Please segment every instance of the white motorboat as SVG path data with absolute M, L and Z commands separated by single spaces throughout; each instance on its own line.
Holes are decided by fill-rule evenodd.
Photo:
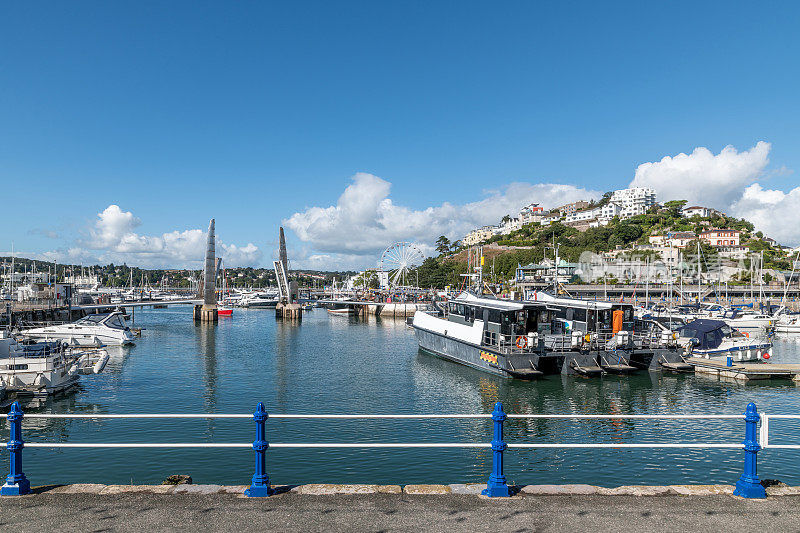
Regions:
M 124 314 L 119 311 L 107 313 L 90 314 L 73 323 L 62 324 L 24 330 L 19 333 L 26 338 L 36 340 L 59 340 L 75 346 L 90 346 L 97 347 L 105 345 L 119 345 L 134 344 L 134 334 L 127 325 Z
M 725 308 L 718 304 L 704 303 L 698 305 L 686 306 L 680 306 L 674 309 L 669 309 L 662 306 L 655 306 L 651 309 L 641 311 L 640 316 L 644 318 L 660 319 L 669 318 L 677 318 L 686 322 L 698 319 L 710 319 L 723 321 L 734 329 L 751 334 L 757 333 L 767 330 L 775 325 L 775 317 L 767 314 L 751 312 L 744 312 L 739 309 Z
M 776 333 L 788 333 L 793 334 L 800 333 L 800 315 L 796 314 L 781 314 L 775 321 L 774 327 Z
M 728 317 L 724 315 L 718 318 L 722 320 L 731 327 L 741 331 L 751 333 L 763 331 L 774 326 L 775 320 L 772 316 L 760 314 L 754 314 L 750 315 L 745 315 Z
M 100 349 L 83 349 L 66 346 L 62 341 L 44 342 L 25 341 L 21 343 L 15 338 L 0 331 L 0 387 L 8 392 L 37 394 L 58 392 L 72 386 L 78 379 L 80 375 L 97 374 L 103 371 L 109 358 L 107 351 Z
M 734 362 L 742 362 L 768 360 L 772 354 L 772 343 L 767 335 L 752 335 L 741 332 L 731 327 L 725 321 L 710 319 L 697 319 L 679 328 L 679 344 L 684 346 L 687 352 L 693 356 L 709 359 L 726 359 L 730 356 Z
M 279 302 L 279 297 L 277 291 L 266 291 L 264 292 L 257 292 L 242 296 L 237 305 L 248 308 L 275 308 Z

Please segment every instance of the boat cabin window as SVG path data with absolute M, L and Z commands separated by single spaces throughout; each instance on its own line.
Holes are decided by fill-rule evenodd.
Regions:
M 705 334 L 704 345 L 708 348 L 716 348 L 721 343 L 722 339 L 722 333 L 720 329 L 710 331 Z
M 500 312 L 501 320 L 500 324 L 501 326 L 501 334 L 506 335 L 511 335 L 515 334 L 516 318 L 516 312 L 511 311 L 509 312 Z
M 552 326 L 551 322 L 555 317 L 555 313 L 547 310 L 542 310 L 538 312 L 538 318 L 535 331 L 540 335 L 546 335 L 551 334 L 552 330 Z
M 719 330 L 724 338 L 742 338 L 747 337 L 737 329 L 732 328 L 726 324 L 726 325 L 721 326 Z
M 623 320 L 622 329 L 628 331 L 635 331 L 634 324 L 634 312 L 632 306 L 620 306 L 615 308 L 612 310 L 621 310 L 623 313 Z M 611 323 L 608 329 L 611 329 Z
M 613 326 L 612 320 L 613 320 L 612 310 L 608 309 L 598 310 L 598 315 L 597 330 L 611 330 Z
M 92 314 L 85 317 L 77 321 L 77 323 L 92 325 L 98 324 L 104 320 L 108 315 L 103 314 Z
M 463 304 L 451 303 L 450 302 L 449 307 L 450 313 L 456 315 L 464 316 L 465 312 L 465 307 Z
M 126 327 L 125 326 L 121 319 L 119 315 L 116 315 L 112 317 L 105 323 L 110 327 L 118 329 L 123 329 Z
M 475 308 L 471 306 L 464 306 L 464 315 L 465 321 L 470 322 L 474 322 L 475 316 Z

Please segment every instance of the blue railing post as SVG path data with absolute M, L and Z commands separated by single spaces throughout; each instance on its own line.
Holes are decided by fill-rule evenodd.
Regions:
M 491 497 L 506 497 L 510 496 L 509 489 L 506 483 L 506 478 L 503 472 L 503 453 L 507 446 L 503 438 L 503 423 L 507 417 L 503 409 L 501 402 L 497 402 L 492 413 L 492 418 L 494 425 L 493 439 L 491 445 L 493 452 L 493 469 L 488 481 L 487 488 L 482 491 L 482 494 Z
M 10 437 L 6 447 L 10 453 L 10 472 L 6 479 L 6 483 L 0 489 L 0 495 L 22 495 L 30 493 L 30 482 L 26 477 L 22 470 L 22 453 L 24 446 L 24 442 L 22 436 L 21 423 L 24 415 L 18 402 L 15 401 L 7 416 L 10 427 Z
M 249 497 L 264 497 L 272 495 L 272 490 L 270 487 L 269 478 L 266 472 L 266 451 L 270 445 L 266 442 L 265 425 L 268 415 L 262 402 L 259 402 L 253 415 L 253 419 L 256 424 L 256 438 L 252 445 L 255 452 L 255 472 L 252 478 L 252 483 L 250 487 L 245 490 L 245 495 Z
M 766 498 L 766 493 L 764 488 L 761 484 L 757 474 L 757 453 L 761 448 L 758 441 L 757 432 L 757 427 L 760 417 L 757 411 L 755 404 L 751 402 L 747 406 L 745 414 L 745 420 L 746 428 L 745 439 L 743 443 L 745 454 L 744 472 L 736 484 L 734 494 L 746 498 Z

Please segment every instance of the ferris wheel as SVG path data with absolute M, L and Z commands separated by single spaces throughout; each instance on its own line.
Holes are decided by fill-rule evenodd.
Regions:
M 408 275 L 411 270 L 421 265 L 425 257 L 422 251 L 416 244 L 407 242 L 397 242 L 388 247 L 381 255 L 379 266 L 380 270 L 388 273 L 388 280 L 391 287 L 404 286 L 408 284 Z

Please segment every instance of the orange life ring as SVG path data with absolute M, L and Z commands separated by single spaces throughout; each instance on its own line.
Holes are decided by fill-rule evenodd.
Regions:
M 528 340 L 526 336 L 518 336 L 516 340 L 516 344 L 517 348 L 524 349 L 528 347 Z

